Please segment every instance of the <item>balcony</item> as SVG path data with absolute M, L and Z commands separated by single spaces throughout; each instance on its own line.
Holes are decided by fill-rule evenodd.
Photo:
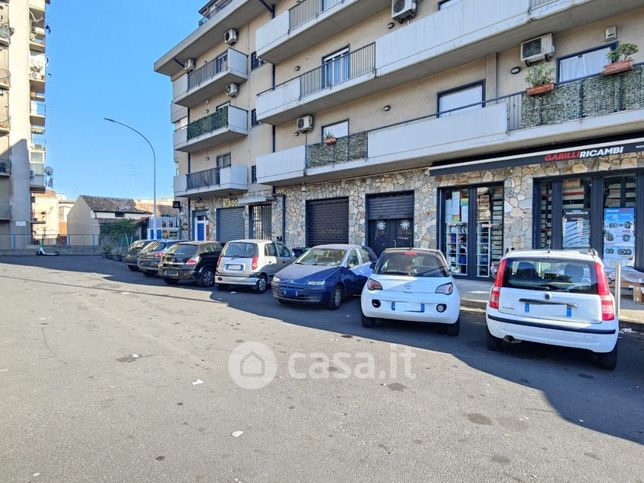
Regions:
M 12 208 L 10 204 L 0 204 L 0 220 L 5 221 L 10 221 L 12 218 Z
M 30 121 L 32 126 L 45 126 L 46 106 L 44 102 L 38 101 L 31 101 L 30 110 Z
M 248 70 L 247 55 L 233 49 L 228 49 L 225 54 L 221 55 L 195 70 L 179 78 L 173 85 L 174 97 L 174 103 L 186 107 L 191 107 L 202 103 L 207 99 L 225 90 L 226 86 L 231 83 L 240 83 L 248 80 Z
M 8 134 L 10 131 L 10 123 L 9 110 L 8 106 L 0 106 L 0 136 Z
M 390 0 L 371 0 L 367 1 L 355 0 L 304 0 L 260 27 L 256 33 L 256 48 L 258 57 L 272 63 L 277 64 L 298 53 L 314 46 L 323 40 L 353 27 L 358 19 L 365 19 L 382 10 L 391 6 Z
M 45 57 L 42 53 L 38 55 L 32 55 L 30 61 L 30 74 L 29 72 L 31 91 L 38 93 L 45 93 Z
M 431 165 L 435 161 L 479 155 L 514 149 L 540 146 L 546 143 L 574 141 L 644 129 L 644 66 L 638 64 L 633 71 L 613 76 L 598 75 L 559 84 L 551 94 L 532 97 L 522 92 L 447 112 L 437 113 L 423 118 L 384 127 L 338 139 L 335 145 L 316 144 L 298 147 L 258 157 L 257 162 L 257 178 L 259 183 L 271 185 L 284 185 L 307 181 L 336 179 L 351 175 L 365 175 Z
M 44 27 L 41 27 L 32 25 L 30 32 L 30 50 L 37 52 L 45 52 L 45 46 L 46 48 L 45 40 L 46 40 Z
M 45 11 L 45 0 L 29 0 L 29 8 L 37 12 L 44 13 Z
M 366 96 L 369 92 L 364 88 L 367 81 L 374 79 L 376 74 L 375 70 L 376 48 L 375 44 L 370 44 L 364 47 L 341 56 L 330 62 L 292 79 L 258 95 L 256 107 L 258 120 L 273 124 L 277 124 L 309 112 L 314 112 L 332 107 L 357 98 Z
M 354 78 L 350 89 L 323 89 L 314 97 L 301 95 L 298 84 L 299 78 L 295 78 L 259 95 L 257 102 L 257 118 L 263 122 L 278 124 L 317 110 L 333 108 L 368 95 L 435 74 L 483 58 L 489 54 L 519 47 L 522 41 L 549 32 L 555 33 L 568 30 L 605 17 L 608 10 L 613 16 L 641 6 L 641 0 L 624 0 L 617 2 L 606 0 L 554 0 L 547 2 L 543 0 L 463 0 L 445 9 L 413 21 L 377 39 L 374 46 L 375 62 L 370 75 Z
M 5 22 L 0 23 L 0 45 L 6 46 L 10 44 L 11 37 L 12 31 L 8 22 L 9 21 L 3 21 Z
M 214 46 L 222 42 L 226 31 L 231 28 L 240 28 L 263 13 L 268 12 L 266 5 L 273 6 L 277 0 L 231 0 L 227 2 L 214 4 L 199 27 L 157 61 L 154 66 L 155 71 L 169 76 L 173 76 L 182 70 L 182 66 L 177 63 L 175 59 L 197 58 L 209 50 Z
M 10 88 L 10 77 L 11 79 L 10 73 L 8 69 L 0 68 L 0 89 L 5 89 L 5 90 Z
M 226 167 L 210 169 L 187 174 L 175 176 L 174 181 L 174 197 L 181 196 L 189 197 L 194 196 L 201 196 L 209 194 L 228 194 L 246 191 L 248 186 L 247 173 L 247 168 L 243 166 L 232 165 Z
M 248 111 L 232 106 L 226 106 L 211 114 L 189 124 L 186 128 L 182 128 L 176 131 L 174 135 L 174 149 L 185 152 L 195 152 L 243 137 L 247 136 L 248 132 Z
M 11 161 L 8 155 L 2 155 L 4 156 L 0 156 L 0 177 L 7 177 L 11 175 Z
M 30 187 L 32 191 L 44 192 L 46 189 L 46 183 L 44 170 L 45 166 L 43 163 L 38 163 L 30 162 Z

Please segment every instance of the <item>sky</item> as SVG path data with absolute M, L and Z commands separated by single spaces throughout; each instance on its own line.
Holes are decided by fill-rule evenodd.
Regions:
M 104 120 L 109 117 L 134 127 L 151 141 L 157 155 L 157 197 L 171 197 L 175 169 L 172 146 L 172 126 L 170 120 L 171 83 L 168 77 L 154 72 L 153 63 L 197 27 L 200 16 L 198 10 L 207 0 L 52 0 L 47 9 L 47 24 L 52 32 L 47 36 L 48 75 L 46 89 L 46 122 L 47 164 L 54 169 L 54 190 L 72 199 L 81 194 L 134 198 L 153 198 L 153 166 L 151 150 L 142 138 L 130 130 Z

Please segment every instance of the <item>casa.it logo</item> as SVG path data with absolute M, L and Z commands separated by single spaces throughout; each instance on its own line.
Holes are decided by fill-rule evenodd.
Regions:
M 245 342 L 236 347 L 231 353 L 228 360 L 228 371 L 233 381 L 241 388 L 251 390 L 256 390 L 264 388 L 271 383 L 277 372 L 277 361 L 274 353 L 267 345 L 257 342 Z
M 595 149 L 579 151 L 575 151 L 556 153 L 546 155 L 544 159 L 546 161 L 558 161 L 574 159 L 581 159 L 605 156 L 610 155 L 622 154 L 624 151 L 624 145 L 619 147 L 616 147 L 599 149 Z

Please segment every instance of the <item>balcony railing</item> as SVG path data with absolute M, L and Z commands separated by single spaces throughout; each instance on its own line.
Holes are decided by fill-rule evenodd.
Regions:
M 12 31 L 8 22 L 3 22 L 5 23 L 0 23 L 0 40 L 1 40 L 5 42 L 9 42 L 11 37 Z
M 0 68 L 0 86 L 6 88 L 10 87 L 10 78 L 11 78 L 9 70 Z
M 46 114 L 46 105 L 44 102 L 36 101 L 31 101 L 30 110 L 30 114 L 34 116 L 45 116 Z
M 220 184 L 220 172 L 221 168 L 215 168 L 187 174 L 187 189 L 189 190 L 202 188 L 212 186 L 216 186 Z
M 222 0 L 222 1 L 213 5 L 208 13 L 203 17 L 199 21 L 199 26 L 200 26 L 207 22 L 214 17 L 223 9 L 230 4 L 233 0 Z
M 5 130 L 9 130 L 10 128 L 10 119 L 8 109 L 8 107 L 0 107 L 0 129 Z
M 32 27 L 30 33 L 30 42 L 44 48 L 45 44 L 45 33 L 43 28 L 39 27 Z M 39 48 L 35 50 L 40 50 Z
M 530 3 L 530 8 L 532 9 L 537 8 L 546 4 L 552 3 L 558 0 L 531 0 Z
M 329 145 L 324 142 L 315 144 L 307 145 L 306 150 L 306 168 L 312 168 L 368 158 L 368 132 L 362 132 L 344 137 L 337 138 L 335 143 Z
M 228 69 L 228 60 L 226 55 L 220 56 L 208 62 L 203 66 L 188 74 L 188 90 L 189 90 L 212 78 Z
M 227 127 L 231 127 L 231 119 L 228 114 L 233 114 L 232 126 L 245 127 L 247 116 L 247 111 L 231 106 L 226 106 L 219 109 L 215 112 L 187 125 L 187 139 L 188 141 L 199 136 Z M 243 114 L 244 121 L 241 120 Z
M 38 176 L 44 176 L 44 167 L 45 167 L 44 163 L 32 163 L 34 162 L 30 163 L 30 173 L 31 177 Z
M 295 29 L 318 16 L 322 13 L 339 4 L 344 3 L 344 0 L 305 0 L 292 7 L 289 11 L 289 32 Z

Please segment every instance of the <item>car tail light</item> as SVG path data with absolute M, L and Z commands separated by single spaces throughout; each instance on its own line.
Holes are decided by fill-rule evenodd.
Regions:
M 256 270 L 258 268 L 258 264 L 259 258 L 257 257 L 253 257 L 252 260 L 252 266 L 251 264 L 252 270 Z
M 507 259 L 503 259 L 501 262 L 496 276 L 494 285 L 490 293 L 489 303 L 489 307 L 493 309 L 499 309 L 500 295 L 507 263 Z
M 383 290 L 381 283 L 377 281 L 370 278 L 367 281 L 367 289 L 370 290 Z
M 611 295 L 607 276 L 602 266 L 599 262 L 595 262 L 595 267 L 597 282 L 598 296 L 599 294 L 601 302 L 602 320 L 605 321 L 610 321 L 615 319 L 615 307 Z
M 163 252 L 156 252 L 154 255 L 155 258 L 162 258 L 163 254 Z
M 441 294 L 450 295 L 453 293 L 453 289 L 454 289 L 453 283 L 450 282 L 439 286 L 438 288 L 437 286 L 436 292 Z
M 199 261 L 199 256 L 194 256 L 196 257 L 192 257 L 185 262 L 186 265 L 191 265 L 189 266 L 196 265 L 197 265 Z

